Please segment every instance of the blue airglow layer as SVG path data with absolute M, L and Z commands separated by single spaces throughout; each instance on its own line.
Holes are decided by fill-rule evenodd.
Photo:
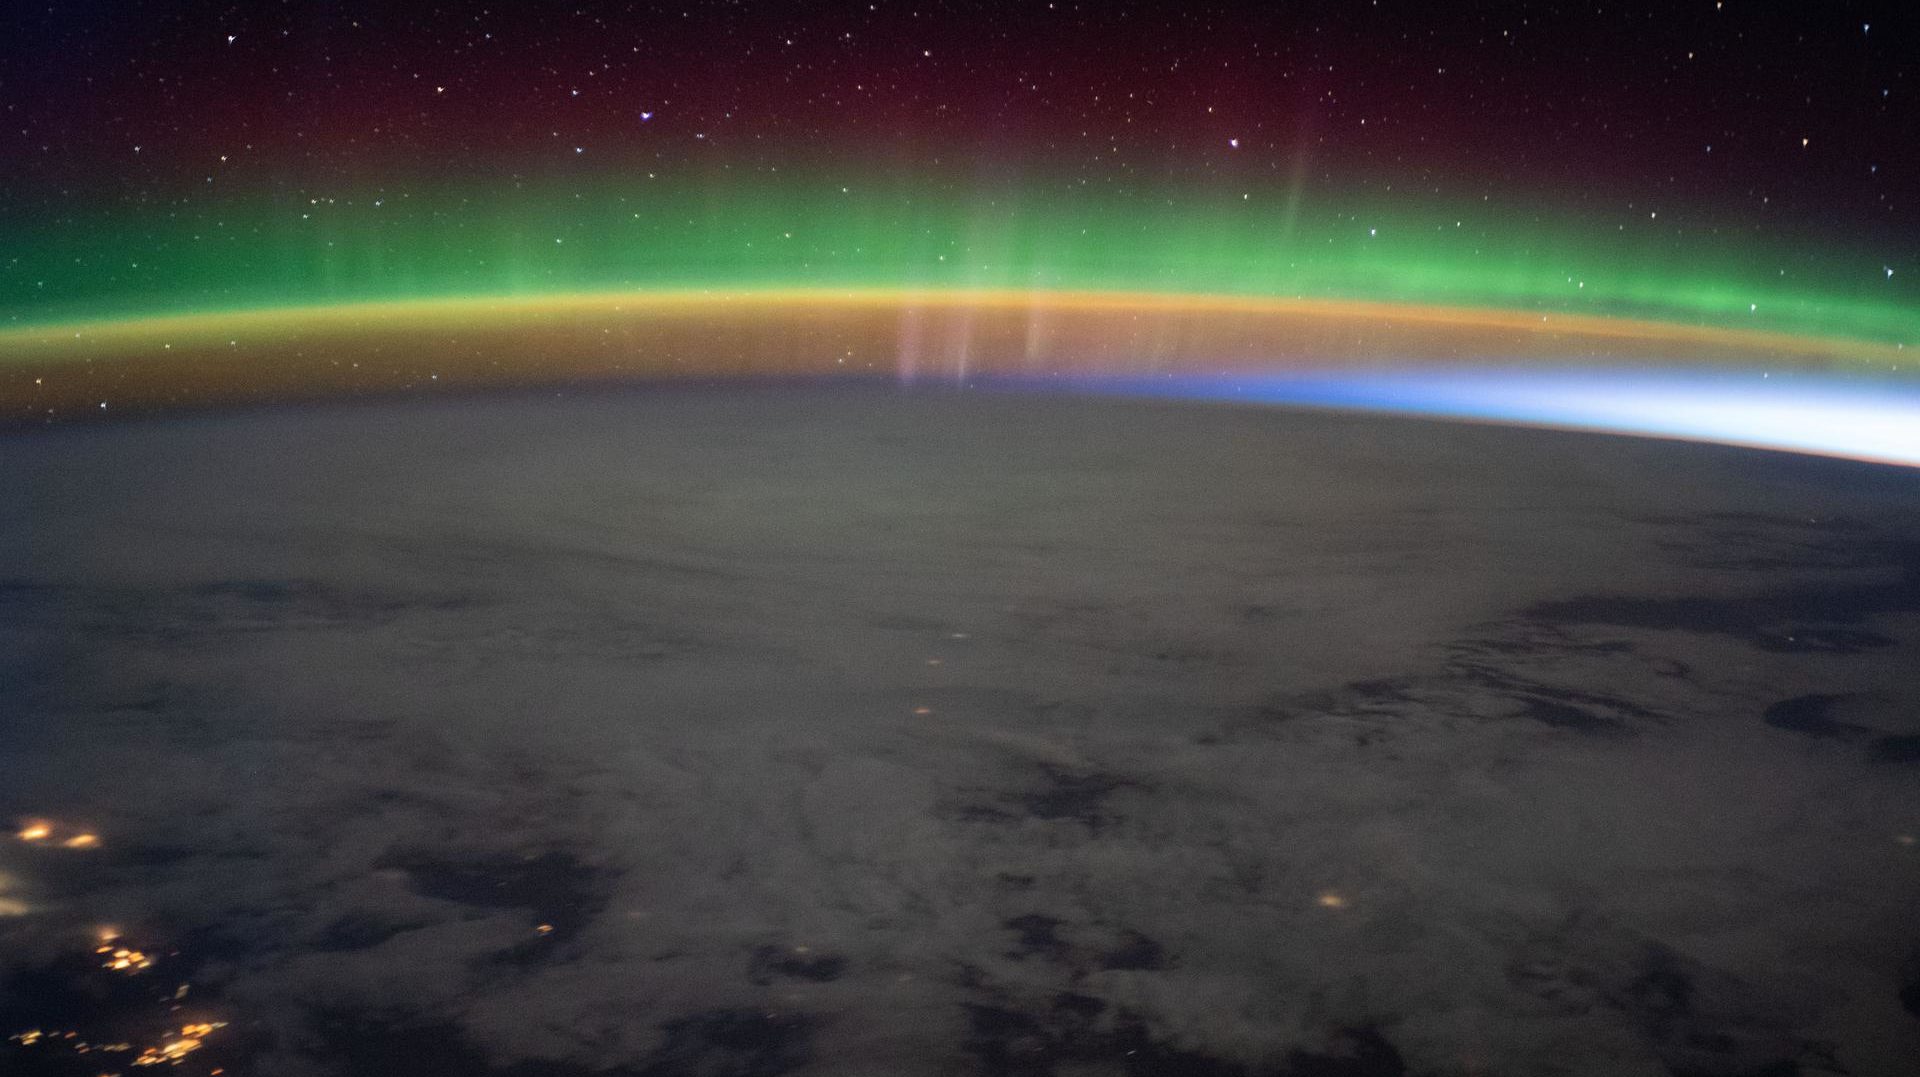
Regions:
M 1011 386 L 1130 396 L 1232 401 L 1378 412 L 1681 439 L 1920 466 L 1920 383 L 1793 373 L 1687 375 L 1625 370 L 1558 372 L 1483 369 L 1446 371 L 1389 370 L 1126 377 L 1077 376 L 1012 380 Z

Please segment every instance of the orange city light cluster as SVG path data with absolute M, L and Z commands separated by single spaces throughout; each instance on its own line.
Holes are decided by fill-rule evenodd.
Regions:
M 55 845 L 71 849 L 91 849 L 99 846 L 100 840 L 97 834 L 83 829 L 64 827 L 52 821 L 43 819 L 33 819 L 22 823 L 14 835 L 19 842 L 34 845 Z
M 204 1046 L 204 1041 L 216 1030 L 225 1026 L 225 1022 L 207 1022 L 182 1026 L 177 1037 L 169 1039 L 158 1047 L 147 1047 L 133 1062 L 133 1066 L 144 1067 L 166 1064 L 176 1065 L 193 1052 Z

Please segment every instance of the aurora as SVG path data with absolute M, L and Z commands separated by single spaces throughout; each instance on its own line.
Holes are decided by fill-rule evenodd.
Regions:
M 167 215 L 109 213 L 25 233 L 0 288 L 0 402 L 12 423 L 111 418 L 176 408 L 375 394 L 664 378 L 853 376 L 963 383 L 979 377 L 1179 377 L 1178 385 L 1287 372 L 1508 367 L 1513 375 L 1624 365 L 1643 370 L 1797 371 L 1897 380 L 1920 323 L 1908 284 L 1860 251 L 1725 234 L 1709 228 L 1679 247 L 1636 226 L 1524 204 L 1352 200 L 1290 188 L 1084 194 L 1012 189 L 966 195 L 898 180 L 861 185 L 816 175 L 772 185 L 605 180 L 582 188 L 526 183 L 386 189 L 339 198 L 230 197 Z
M 1568 211 L 1538 199 L 1351 198 L 1287 185 L 1076 193 L 1052 185 L 966 191 L 927 181 L 855 181 L 815 175 L 768 184 L 725 182 L 672 185 L 645 179 L 374 187 L 335 197 L 236 194 L 189 201 L 165 213 L 142 206 L 84 212 L 69 220 L 18 226 L 0 280 L 0 324 L 15 325 L 426 298 L 545 295 L 620 290 L 863 288 L 1107 291 L 1330 299 L 1532 310 L 1911 343 L 1920 324 L 1912 278 L 1889 274 L 1879 253 L 1812 237 L 1754 235 L 1703 218 L 1676 244 L 1666 222 Z

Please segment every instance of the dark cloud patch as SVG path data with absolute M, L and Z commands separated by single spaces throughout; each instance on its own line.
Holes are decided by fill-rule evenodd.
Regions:
M 1893 638 L 1857 627 L 1875 617 L 1920 610 L 1920 544 L 1875 544 L 1879 552 L 1873 565 L 1886 579 L 1869 585 L 1841 580 L 1827 585 L 1777 587 L 1729 597 L 1699 595 L 1665 596 L 1588 595 L 1537 603 L 1525 609 L 1525 616 L 1551 625 L 1601 625 L 1730 636 L 1772 653 L 1855 653 L 1893 645 Z
M 664 1043 L 633 1071 L 640 1077 L 777 1077 L 798 1070 L 810 1062 L 816 1021 L 806 1015 L 736 1010 L 716 1010 L 673 1019 L 663 1024 Z
M 1079 982 L 1098 971 L 1150 972 L 1166 970 L 1172 963 L 1163 945 L 1137 930 L 1098 923 L 1070 923 L 1062 918 L 1036 913 L 1029 913 L 1003 920 L 1001 927 L 1014 934 L 1014 946 L 1002 955 L 1012 961 L 1036 960 L 1060 967 L 1071 982 Z
M 1511 665 L 1517 660 L 1540 659 L 1559 659 L 1574 656 L 1602 658 L 1634 654 L 1634 645 L 1627 641 L 1588 639 L 1561 627 L 1521 618 L 1513 618 L 1475 626 L 1472 634 L 1451 643 L 1447 648 L 1452 663 L 1468 669 L 1489 669 L 1495 661 Z
M 822 983 L 836 980 L 846 973 L 850 963 L 847 958 L 839 954 L 815 953 L 808 948 L 762 946 L 755 949 L 749 963 L 748 977 L 753 983 L 763 986 L 772 984 L 776 979 L 795 980 Z
M 1916 950 L 1908 959 L 1903 970 L 1898 995 L 1901 1006 L 1911 1016 L 1920 1019 L 1920 950 Z
M 637 1077 L 637 1071 L 624 1068 L 596 1069 L 562 1060 L 527 1060 L 497 1065 L 469 1040 L 458 1026 L 450 1023 L 416 1023 L 400 1017 L 330 1012 L 316 1015 L 301 1054 L 336 1077 L 356 1077 L 367 1074 L 409 1074 L 415 1077 Z
M 1406 1077 L 1409 1071 L 1399 1051 L 1373 1026 L 1338 1028 L 1317 1048 L 1293 1048 L 1281 1061 L 1255 1064 L 1185 1048 L 1153 1035 L 1140 1015 L 1095 998 L 1070 991 L 1058 993 L 1032 1007 L 977 1003 L 967 1005 L 968 1031 L 966 1046 L 987 1077 L 1062 1077 L 1093 1072 L 1140 1077 Z
M 337 585 L 314 579 L 215 579 L 183 587 L 50 585 L 15 580 L 0 585 L 0 606 L 21 619 L 45 619 L 70 624 L 99 635 L 164 643 L 186 642 L 212 635 L 288 630 L 362 628 L 387 623 L 414 612 L 457 614 L 472 608 L 481 600 L 471 593 L 424 594 Z
M 1856 654 L 1895 646 L 1900 641 L 1883 633 L 1851 628 L 1804 625 L 1760 635 L 1754 645 L 1767 652 L 1814 654 L 1821 653 Z
M 804 1015 L 717 1009 L 669 1019 L 659 1026 L 659 1045 L 635 1062 L 600 1067 L 566 1059 L 497 1060 L 490 1057 L 454 1022 L 421 1022 L 403 1015 L 323 1010 L 313 1016 L 301 1054 L 341 1077 L 359 1077 L 370 1074 L 407 1074 L 411 1077 L 781 1077 L 808 1065 L 816 1021 Z
M 1868 757 L 1876 762 L 1908 764 L 1920 763 L 1920 735 L 1890 735 L 1876 738 L 1868 744 Z
M 1045 780 L 1039 789 L 1024 794 L 1018 799 L 1029 816 L 1046 821 L 1070 820 L 1096 829 L 1108 821 L 1106 802 L 1119 790 L 1139 786 L 1136 781 L 1110 774 L 1095 772 L 1076 772 L 1065 767 L 1043 764 L 1040 768 Z
M 589 866 L 567 852 L 551 851 L 522 855 L 494 855 L 455 860 L 428 853 L 389 856 L 381 866 L 403 870 L 412 890 L 423 896 L 484 909 L 524 909 L 537 925 L 550 929 L 542 933 L 542 939 L 557 942 L 575 935 L 604 905 L 607 880 L 601 871 Z
M 1661 530 L 1657 548 L 1689 565 L 1709 570 L 1758 573 L 1786 570 L 1871 568 L 1882 562 L 1885 553 L 1874 539 L 1877 524 L 1862 517 L 1824 515 L 1812 517 L 1760 512 L 1708 512 L 1691 515 L 1672 515 L 1636 518 Z
M 1610 1009 L 1631 1021 L 1665 1065 L 1676 1074 L 1762 1074 L 1798 1072 L 1798 1059 L 1819 1049 L 1786 1033 L 1786 1015 L 1766 1002 L 1764 991 L 1690 957 L 1667 945 L 1590 918 L 1574 918 L 1561 934 L 1537 939 L 1522 948 L 1507 974 L 1521 990 L 1573 1016 Z
M 1620 735 L 1628 731 L 1619 720 L 1552 699 L 1527 698 L 1521 700 L 1520 716 L 1552 727 L 1589 735 Z
M 1058 930 L 1064 922 L 1058 918 L 1032 913 L 1005 920 L 1002 926 L 1016 934 L 1015 948 L 1005 955 L 1016 960 L 1032 957 L 1053 961 L 1064 961 L 1070 950 L 1069 944 L 1059 936 Z
M 1336 1030 L 1323 1050 L 1315 1051 L 1297 1049 L 1290 1053 L 1284 1071 L 1285 1077 L 1406 1077 L 1408 1069 L 1402 1055 L 1374 1026 Z
M 1662 946 L 1652 945 L 1647 948 L 1640 969 L 1615 997 L 1655 1037 L 1664 1040 L 1671 1039 L 1682 1022 L 1694 1016 L 1693 1001 L 1695 993 L 1695 981 L 1674 952 Z
M 1077 824 L 1095 833 L 1117 821 L 1110 802 L 1124 791 L 1149 789 L 1141 780 L 1092 768 L 1043 761 L 1030 766 L 1034 776 L 1023 789 L 970 789 L 939 807 L 941 815 L 959 822 L 1015 825 L 1030 821 Z
M 1553 729 L 1594 737 L 1622 738 L 1673 720 L 1659 708 L 1636 700 L 1629 691 L 1601 691 L 1567 682 L 1591 683 L 1593 668 L 1619 668 L 1645 679 L 1685 676 L 1670 665 L 1658 665 L 1625 641 L 1584 641 L 1564 631 L 1520 620 L 1477 625 L 1475 633 L 1446 643 L 1440 668 L 1436 672 L 1354 681 L 1335 692 L 1266 701 L 1237 716 L 1240 726 L 1257 727 L 1309 717 L 1359 720 L 1350 730 L 1352 744 L 1365 748 L 1439 724 L 1480 723 L 1518 718 Z
M 1558 650 L 1547 650 L 1529 641 L 1527 653 L 1539 660 L 1541 675 L 1530 675 L 1510 662 L 1498 666 L 1480 657 L 1486 641 L 1478 638 L 1455 645 L 1446 672 L 1472 685 L 1493 691 L 1520 704 L 1519 715 L 1552 726 L 1590 734 L 1613 735 L 1632 733 L 1635 726 L 1666 721 L 1661 713 L 1624 695 L 1552 683 L 1545 674 L 1571 660 L 1602 658 L 1644 667 L 1630 647 L 1591 648 L 1571 641 Z
M 1083 1061 L 1088 1048 L 1082 1041 L 1091 1037 L 1083 1010 L 1071 1005 L 1059 1007 L 1055 1013 L 1027 1013 L 1005 1007 L 982 1004 L 967 1005 L 968 1031 L 964 1046 L 977 1059 L 983 1072 L 991 1077 L 1048 1077 L 1063 1060 Z
M 1851 737 L 1863 732 L 1861 727 L 1837 720 L 1831 715 L 1835 704 L 1851 697 L 1832 694 L 1812 694 L 1779 701 L 1769 706 L 1762 717 L 1769 727 L 1814 738 L 1840 738 Z
M 1346 687 L 1346 693 L 1357 699 L 1376 704 L 1400 704 L 1412 702 L 1415 698 L 1413 691 L 1415 681 L 1411 678 L 1377 678 L 1361 681 L 1351 682 Z
M 1652 1039 L 1665 1064 L 1676 1074 L 1798 1074 L 1798 1059 L 1809 1046 L 1795 1042 L 1755 1008 L 1744 987 L 1723 976 L 1712 977 L 1708 969 L 1660 943 L 1648 944 L 1630 981 L 1608 997 L 1632 1016 Z
M 1833 740 L 1864 745 L 1865 756 L 1872 762 L 1900 764 L 1920 762 L 1920 734 L 1889 731 L 1886 726 L 1912 726 L 1912 716 L 1897 702 L 1891 706 L 1856 693 L 1827 693 L 1794 697 L 1771 704 L 1763 714 L 1764 722 L 1770 727 L 1817 740 Z M 1840 712 L 1860 719 L 1852 722 L 1838 717 Z
M 493 1070 L 484 1055 L 466 1040 L 459 1027 L 446 1023 L 430 1024 L 408 1023 L 405 1019 L 375 1015 L 324 1012 L 315 1015 L 302 1053 L 335 1073 L 405 1072 L 425 1077 L 453 1077 L 464 1074 L 487 1074 Z M 584 1072 L 576 1069 L 570 1075 L 564 1070 L 549 1077 L 576 1077 Z
M 365 915 L 350 915 L 335 920 L 307 944 L 316 951 L 326 953 L 352 952 L 372 949 L 407 931 L 416 929 L 424 925 L 418 921 L 398 922 L 384 922 Z
M 1063 1077 L 1070 1073 L 1103 1072 L 1138 1077 L 1247 1077 L 1249 1070 L 1243 1064 L 1170 1045 L 1151 1036 L 1137 1016 L 1123 1012 L 1109 1014 L 1106 1002 L 1080 994 L 1063 991 L 1036 1008 L 1024 1009 L 1004 1005 L 968 1004 L 966 1047 L 986 1077 Z
M 1099 962 L 1102 968 L 1110 970 L 1128 970 L 1157 971 L 1167 967 L 1167 957 L 1163 948 L 1158 942 L 1132 929 L 1123 929 L 1120 933 L 1121 939 L 1119 944 L 1101 955 Z

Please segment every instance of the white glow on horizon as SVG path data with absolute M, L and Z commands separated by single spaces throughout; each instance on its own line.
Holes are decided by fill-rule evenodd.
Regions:
M 1330 373 L 1180 375 L 1162 378 L 1067 378 L 1047 381 L 1049 387 L 1125 395 L 1226 400 L 1369 411 L 1679 439 L 1920 466 L 1920 383 L 1798 373 L 1691 375 L 1624 370 L 1579 373 L 1489 369 L 1436 372 L 1407 369 Z

